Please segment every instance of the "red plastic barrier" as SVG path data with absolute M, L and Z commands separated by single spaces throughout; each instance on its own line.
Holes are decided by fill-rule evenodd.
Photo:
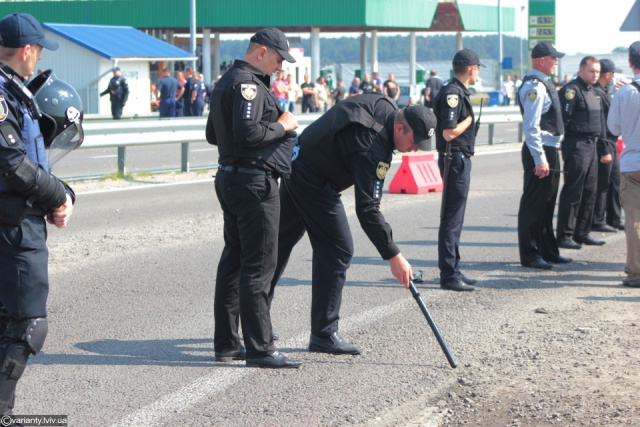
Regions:
M 434 153 L 419 155 L 403 155 L 402 162 L 389 187 L 389 193 L 416 194 L 422 194 L 430 192 L 437 192 L 443 190 L 443 183 L 437 163 L 434 158 Z
M 625 146 L 625 145 L 622 139 L 620 138 L 618 138 L 617 143 L 618 156 L 619 158 L 622 151 Z

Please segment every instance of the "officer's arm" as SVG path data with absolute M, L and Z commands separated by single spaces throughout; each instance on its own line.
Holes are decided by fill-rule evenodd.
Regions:
M 578 96 L 577 91 L 573 86 L 566 85 L 560 90 L 559 94 L 561 105 L 563 121 L 567 128 L 571 120 L 576 102 Z
M 523 130 L 525 137 L 525 142 L 534 160 L 535 165 L 547 163 L 546 156 L 544 152 L 541 133 L 540 122 L 544 105 L 544 101 L 547 95 L 546 89 L 542 84 L 534 85 L 526 84 L 519 93 L 521 104 L 523 107 Z
M 127 102 L 129 94 L 129 90 L 128 85 L 126 79 L 123 79 L 122 81 L 123 95 L 123 104 Z
M 263 123 L 262 118 L 267 105 L 272 106 L 269 108 L 277 108 L 274 99 L 264 99 L 268 94 L 254 83 L 247 83 L 255 86 L 255 98 L 252 97 L 251 87 L 243 95 L 240 83 L 234 90 L 233 99 L 233 134 L 235 143 L 248 147 L 254 147 L 263 144 L 267 144 L 281 138 L 285 135 L 285 129 L 283 125 L 277 122 Z
M 471 114 L 458 123 L 458 120 L 463 114 L 464 99 L 459 94 L 451 93 L 442 100 L 439 120 L 442 124 L 443 134 L 444 139 L 448 142 L 459 136 L 466 131 L 473 121 Z
M 31 201 L 47 209 L 58 208 L 66 202 L 66 192 L 65 187 L 61 181 L 27 157 L 25 147 L 19 127 L 13 116 L 9 116 L 0 126 L 0 176 L 12 190 L 22 194 Z
M 379 135 L 373 131 L 359 126 L 351 130 L 338 135 L 337 145 L 348 145 L 364 147 L 371 146 L 371 149 L 362 148 L 348 155 L 344 159 L 352 173 L 354 181 L 354 191 L 357 217 L 363 230 L 380 254 L 383 259 L 389 260 L 401 252 L 393 240 L 391 227 L 386 221 L 380 209 L 380 204 L 388 163 L 378 160 L 385 157 L 380 150 L 384 150 L 384 142 L 380 141 Z M 371 138 L 377 140 L 372 144 L 371 143 Z M 380 152 L 376 155 L 371 153 L 376 151 Z
M 622 92 L 615 95 L 610 106 L 609 113 L 607 119 L 607 126 L 613 135 L 621 135 L 621 116 L 622 118 L 621 106 Z
M 213 112 L 211 111 L 210 111 L 208 116 L 205 133 L 206 131 L 206 138 L 208 142 L 208 143 L 216 146 L 218 145 L 214 127 L 213 124 L 212 116 Z

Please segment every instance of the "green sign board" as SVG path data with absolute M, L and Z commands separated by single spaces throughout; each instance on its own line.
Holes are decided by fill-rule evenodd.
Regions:
M 528 23 L 529 53 L 536 44 L 541 41 L 549 41 L 555 44 L 556 32 L 555 0 L 529 0 L 529 18 Z

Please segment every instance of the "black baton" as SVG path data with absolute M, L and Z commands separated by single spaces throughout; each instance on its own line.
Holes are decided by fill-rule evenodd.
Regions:
M 451 353 L 448 348 L 446 343 L 441 335 L 439 330 L 431 316 L 428 310 L 414 284 L 413 281 L 410 281 L 409 288 L 412 294 L 415 299 L 428 322 L 433 332 L 449 363 L 452 368 L 456 368 L 457 364 Z

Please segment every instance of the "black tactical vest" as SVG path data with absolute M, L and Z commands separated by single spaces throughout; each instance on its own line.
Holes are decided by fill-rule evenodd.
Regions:
M 602 129 L 601 114 L 601 105 L 597 95 L 593 89 L 589 90 L 580 82 L 578 82 L 578 77 L 563 87 L 560 92 L 560 96 L 567 96 L 567 92 L 571 90 L 575 91 L 575 103 L 571 118 L 566 124 L 566 133 L 590 136 L 594 137 L 599 136 Z
M 524 78 L 519 90 L 523 88 L 525 82 L 531 80 L 540 81 L 545 85 L 547 92 L 550 97 L 552 104 L 548 110 L 548 111 L 541 115 L 540 126 L 541 130 L 551 133 L 553 135 L 558 136 L 564 133 L 564 123 L 562 118 L 561 105 L 557 90 L 552 82 L 548 79 L 541 79 L 536 76 L 530 75 L 524 76 Z M 523 106 L 519 103 L 519 107 L 522 114 L 524 115 Z M 518 98 L 520 98 L 520 94 L 518 94 Z

